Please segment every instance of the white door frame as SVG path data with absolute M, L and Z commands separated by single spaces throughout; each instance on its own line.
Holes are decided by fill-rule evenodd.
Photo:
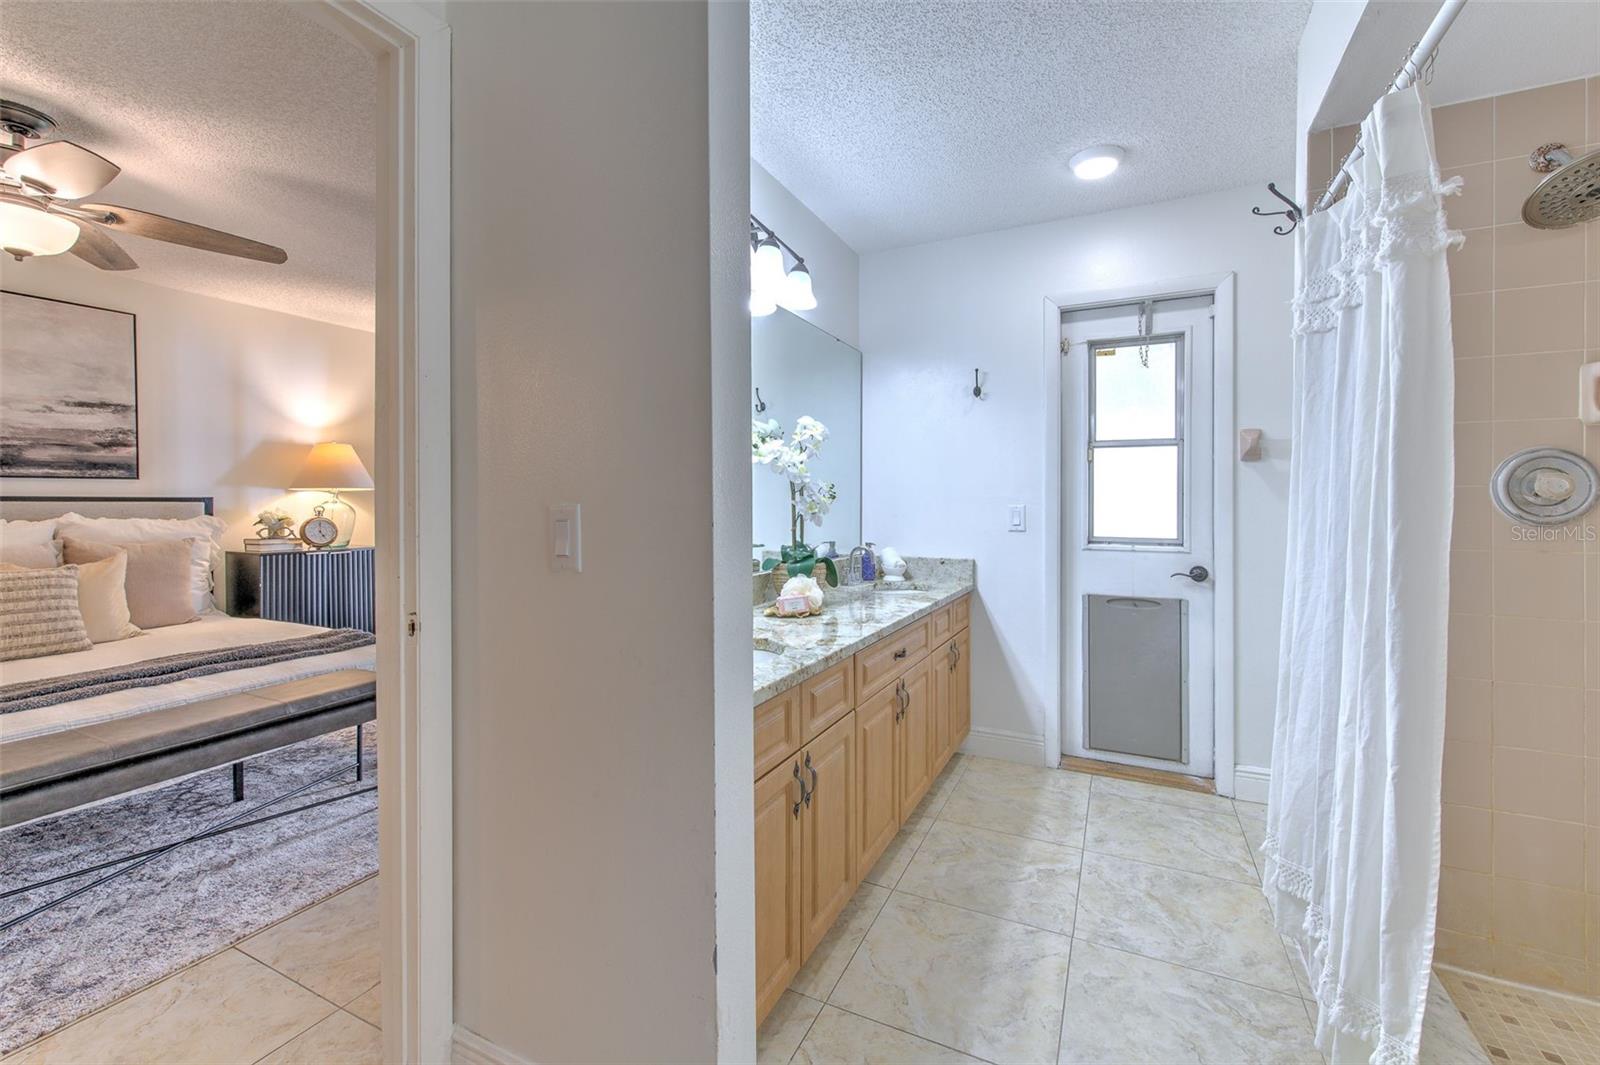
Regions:
M 379 88 L 375 297 L 377 626 L 379 759 L 384 778 L 378 795 L 384 1061 L 399 1063 L 449 1061 L 453 1026 L 451 456 L 450 35 L 448 25 L 423 3 L 382 0 L 325 0 L 307 9 L 369 51 L 377 61 Z
M 1102 303 L 1212 293 L 1215 310 L 1213 414 L 1214 508 L 1214 552 L 1220 577 L 1215 583 L 1214 778 L 1218 795 L 1234 795 L 1236 705 L 1235 692 L 1235 595 L 1237 568 L 1234 546 L 1235 450 L 1234 446 L 1235 276 L 1230 272 L 1047 296 L 1043 302 L 1043 392 L 1045 435 L 1045 553 L 1042 591 L 1045 598 L 1045 654 L 1054 688 L 1054 712 L 1045 713 L 1045 761 L 1050 766 L 1060 762 L 1067 686 L 1061 640 L 1065 629 L 1062 556 L 1063 541 L 1062 396 L 1061 316 L 1064 311 Z

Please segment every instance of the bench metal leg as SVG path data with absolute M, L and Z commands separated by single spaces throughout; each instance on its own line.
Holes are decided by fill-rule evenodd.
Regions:
M 245 790 L 244 777 L 245 767 L 243 762 L 234 762 L 232 768 L 233 802 L 242 802 L 245 797 Z
M 358 723 L 355 728 L 355 778 L 358 782 L 363 780 L 363 766 L 362 762 L 363 744 L 363 723 Z

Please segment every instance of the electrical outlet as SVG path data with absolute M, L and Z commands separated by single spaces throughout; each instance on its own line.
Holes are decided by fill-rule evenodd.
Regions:
M 1008 506 L 1008 532 L 1026 532 L 1026 506 L 1022 504 Z

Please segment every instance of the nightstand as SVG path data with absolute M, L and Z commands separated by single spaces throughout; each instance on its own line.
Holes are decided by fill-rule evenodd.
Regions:
M 375 550 L 370 547 L 274 553 L 226 552 L 227 612 L 233 616 L 252 617 L 337 628 L 351 628 L 375 632 Z

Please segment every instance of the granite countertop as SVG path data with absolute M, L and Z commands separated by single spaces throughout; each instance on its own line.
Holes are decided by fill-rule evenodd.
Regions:
M 909 589 L 883 590 L 878 586 L 854 585 L 823 589 L 826 597 L 822 615 L 804 618 L 766 617 L 761 606 L 755 607 L 753 662 L 754 703 L 759 704 L 786 689 L 821 672 L 893 632 L 974 591 L 976 570 L 971 560 L 927 560 L 907 558 Z

